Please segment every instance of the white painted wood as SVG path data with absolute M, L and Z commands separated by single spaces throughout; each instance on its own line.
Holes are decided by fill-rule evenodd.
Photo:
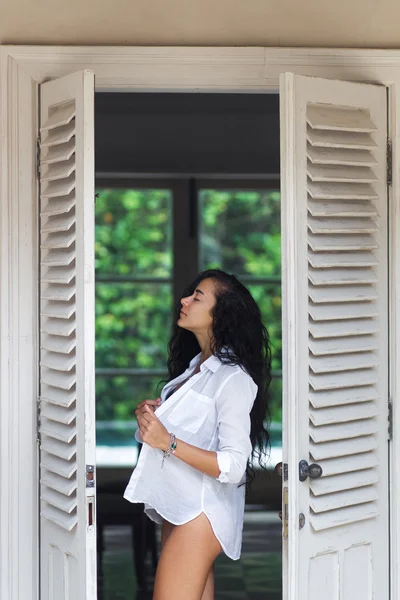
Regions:
M 1 218 L 0 269 L 1 333 L 0 388 L 1 431 L 0 542 L 0 600 L 36 600 L 38 585 L 36 565 L 38 541 L 36 523 L 37 508 L 35 437 L 35 404 L 37 380 L 34 370 L 28 372 L 25 365 L 37 365 L 35 358 L 37 255 L 35 238 L 37 229 L 35 167 L 37 124 L 37 84 L 86 68 L 95 72 L 98 91 L 159 91 L 264 93 L 277 91 L 280 73 L 289 71 L 300 74 L 344 80 L 388 84 L 390 98 L 389 129 L 394 151 L 393 186 L 390 190 L 390 211 L 391 289 L 390 302 L 391 324 L 391 393 L 394 403 L 394 423 L 393 450 L 390 468 L 392 485 L 392 565 L 391 576 L 392 598 L 400 597 L 400 467 L 400 413 L 397 409 L 399 396 L 400 332 L 400 267 L 400 197 L 398 179 L 400 168 L 399 138 L 400 98 L 400 51 L 380 50 L 277 48 L 66 47 L 0 46 L 0 204 Z M 328 136 L 322 131 L 320 147 L 365 149 L 374 143 L 368 134 L 330 131 Z M 358 563 L 369 555 L 369 548 L 361 546 L 345 553 L 349 558 L 344 574 L 345 580 L 351 582 Z M 54 284 L 72 281 L 74 271 L 51 266 L 43 277 Z M 366 596 L 365 587 L 357 587 L 358 599 Z M 341 452 L 341 448 L 329 443 L 329 452 Z M 376 443 L 372 436 L 364 438 L 363 445 Z M 314 129 L 312 136 L 316 146 L 319 131 Z M 25 310 L 28 296 L 32 311 Z M 321 448 L 315 448 L 316 454 L 324 454 Z M 361 439 L 355 440 L 360 448 Z M 24 413 L 23 421 L 17 418 Z
M 349 550 L 361 544 L 369 548 L 368 560 L 359 560 L 355 576 L 368 579 L 368 597 L 389 600 L 389 538 L 388 521 L 389 499 L 387 428 L 388 364 L 387 348 L 388 342 L 387 312 L 388 292 L 386 153 L 386 88 L 286 74 L 281 76 L 281 120 L 283 312 L 284 350 L 283 376 L 286 432 L 284 427 L 284 460 L 288 463 L 289 537 L 286 547 L 285 600 L 304 600 L 327 598 L 328 586 L 333 600 L 346 600 L 351 588 L 338 585 L 334 591 L 326 582 L 344 581 L 343 575 L 349 568 Z M 337 154 L 322 153 L 320 163 L 317 158 L 325 134 L 328 148 L 333 132 L 338 133 L 343 141 L 347 135 L 368 135 L 371 141 L 351 150 L 347 145 L 345 165 L 337 165 Z M 321 461 L 324 477 L 299 482 L 299 460 Z M 349 201 L 351 217 L 337 215 L 335 211 Z M 307 125 L 318 134 L 318 143 L 314 145 L 315 136 L 306 135 Z M 300 512 L 305 515 L 305 526 L 299 531 L 298 520 Z M 323 199 L 324 215 L 312 214 Z M 328 550 L 334 560 L 319 560 Z M 365 167 L 367 147 L 369 156 Z
M 331 441 L 324 444 L 323 445 L 310 442 L 310 455 L 313 460 L 316 461 L 338 457 L 353 455 L 359 453 L 376 450 L 378 446 L 378 443 L 374 435 L 367 435 L 362 437 L 350 439 L 347 441 L 345 446 L 342 442 Z
M 40 472 L 41 587 L 39 599 L 96 600 L 96 537 L 93 511 L 89 524 L 89 503 L 95 500 L 95 488 L 86 487 L 86 465 L 95 465 L 94 323 L 94 77 L 90 71 L 84 71 L 41 85 L 41 143 L 43 152 L 50 147 L 41 166 L 41 271 L 42 275 L 40 301 L 41 323 L 40 347 L 41 383 L 41 449 Z M 57 278 L 49 278 L 49 271 L 57 269 Z
M 375 486 L 368 486 L 353 490 L 348 490 L 327 496 L 311 496 L 310 505 L 314 513 L 319 513 L 338 509 L 359 504 L 363 504 L 372 502 L 378 499 L 378 495 Z
M 307 147 L 307 155 L 312 164 L 323 165 L 368 166 L 373 166 L 376 164 L 376 160 L 370 152 L 363 150 L 355 154 L 355 153 L 348 149 L 338 148 L 321 148 L 312 138 L 311 142 Z
M 325 130 L 321 132 L 308 126 L 307 131 L 307 140 L 316 148 L 322 148 L 341 149 L 345 150 L 354 149 L 361 150 L 361 157 L 365 156 L 363 151 L 371 149 L 375 147 L 375 143 L 371 137 L 371 136 L 365 133 L 352 133 L 337 131 L 331 131 L 327 134 Z M 361 160 L 359 156 L 357 160 Z M 325 152 L 321 155 L 324 156 Z

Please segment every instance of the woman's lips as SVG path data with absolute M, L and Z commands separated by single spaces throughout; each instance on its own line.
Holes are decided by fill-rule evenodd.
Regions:
M 181 315 L 187 316 L 186 313 L 184 313 L 181 309 L 180 314 Z

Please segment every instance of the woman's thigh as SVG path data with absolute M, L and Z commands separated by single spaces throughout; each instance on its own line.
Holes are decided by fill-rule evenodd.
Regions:
M 176 526 L 168 521 L 164 519 L 162 523 L 161 534 L 161 547 L 163 548 L 170 534 Z
M 210 569 L 215 559 L 221 551 L 221 547 L 206 516 L 202 514 L 193 520 L 183 525 L 173 527 L 165 541 L 158 565 L 154 590 L 153 600 L 201 600 L 202 595 Z

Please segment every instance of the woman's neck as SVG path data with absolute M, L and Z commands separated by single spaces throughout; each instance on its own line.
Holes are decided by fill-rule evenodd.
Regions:
M 200 364 L 204 362 L 206 360 L 212 355 L 211 344 L 211 340 L 207 335 L 207 338 L 200 338 L 200 336 L 196 336 L 201 350 Z

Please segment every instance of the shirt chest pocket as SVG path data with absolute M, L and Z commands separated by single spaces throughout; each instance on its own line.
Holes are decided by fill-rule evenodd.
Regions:
M 206 425 L 208 430 L 211 423 L 215 420 L 215 400 L 211 398 L 193 390 L 188 390 L 182 398 L 177 403 L 166 417 L 167 422 L 172 426 L 191 433 L 196 433 Z

